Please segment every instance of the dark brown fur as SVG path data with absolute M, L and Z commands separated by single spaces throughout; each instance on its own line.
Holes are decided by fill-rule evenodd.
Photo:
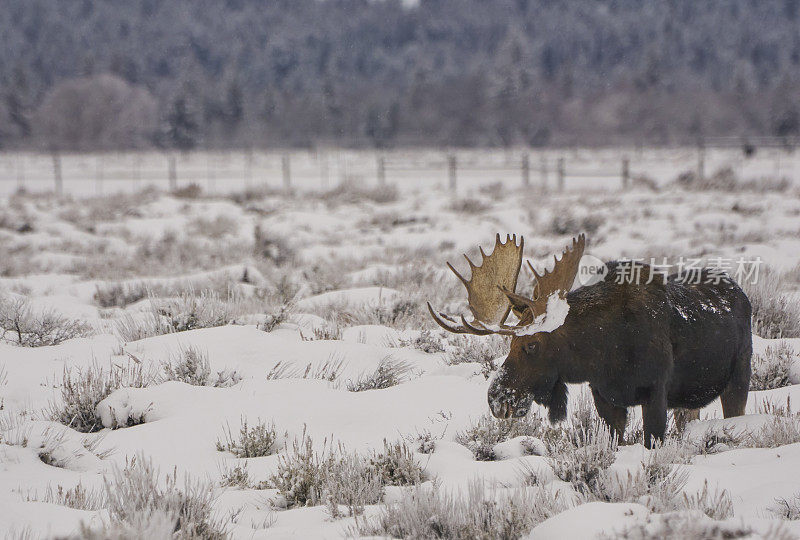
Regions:
M 489 390 L 489 404 L 497 417 L 525 416 L 533 400 L 548 407 L 551 421 L 563 420 L 566 415 L 567 383 L 589 383 L 598 413 L 620 438 L 624 432 L 628 407 L 642 405 L 645 445 L 650 446 L 653 438 L 662 439 L 665 433 L 668 408 L 699 409 L 720 396 L 725 418 L 744 414 L 749 384 L 752 341 L 750 324 L 751 306 L 745 294 L 730 278 L 722 277 L 718 283 L 705 283 L 712 275 L 703 270 L 700 284 L 686 283 L 673 274 L 665 284 L 659 275 L 645 285 L 650 269 L 644 265 L 642 284 L 620 284 L 616 282 L 619 263 L 608 263 L 609 273 L 602 282 L 571 291 L 566 298 L 570 308 L 564 324 L 553 332 L 513 337 L 510 352 Z

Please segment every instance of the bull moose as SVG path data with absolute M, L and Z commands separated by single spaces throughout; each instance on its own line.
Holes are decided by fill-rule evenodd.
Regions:
M 476 266 L 465 254 L 472 273 L 469 281 L 447 264 L 466 287 L 472 321 L 461 315 L 460 321 L 428 307 L 436 322 L 450 332 L 480 335 L 497 334 L 511 336 L 510 351 L 487 391 L 490 409 L 496 418 L 524 417 L 534 400 L 547 408 L 552 422 L 564 420 L 567 413 L 567 383 L 589 383 L 598 414 L 621 440 L 626 424 L 628 407 L 642 405 L 644 443 L 648 448 L 665 434 L 668 408 L 699 409 L 720 396 L 725 418 L 744 414 L 751 370 L 752 339 L 750 301 L 737 284 L 726 275 L 703 269 L 699 279 L 677 274 L 653 280 L 653 269 L 641 263 L 640 280 L 618 280 L 621 262 L 606 263 L 608 271 L 601 281 L 571 290 L 587 240 L 580 234 L 555 262 L 552 270 L 539 273 L 528 263 L 535 279 L 532 299 L 515 292 L 522 263 L 524 239 L 509 235 L 503 243 L 498 233 L 494 250 L 489 256 L 481 249 L 482 263 Z M 518 323 L 505 324 L 512 311 Z

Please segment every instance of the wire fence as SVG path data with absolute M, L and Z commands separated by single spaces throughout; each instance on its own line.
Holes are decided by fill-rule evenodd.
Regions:
M 595 189 L 606 190 L 628 189 L 634 179 L 645 178 L 656 185 L 673 180 L 682 172 L 691 171 L 701 177 L 728 166 L 742 177 L 785 177 L 794 182 L 798 163 L 795 153 L 786 148 L 768 147 L 751 156 L 737 148 L 714 148 L 697 147 L 664 149 L 476 150 L 442 151 L 435 150 L 357 151 L 334 149 L 307 151 L 198 151 L 186 153 L 158 152 L 125 152 L 81 154 L 0 152 L 0 194 L 8 194 L 19 189 L 35 192 L 48 191 L 61 195 L 86 196 L 122 191 L 134 191 L 149 187 L 174 190 L 194 183 L 211 194 L 262 188 L 312 190 L 328 190 L 343 184 L 376 185 L 394 185 L 401 189 L 415 189 L 436 186 L 460 192 L 497 184 L 558 191 Z

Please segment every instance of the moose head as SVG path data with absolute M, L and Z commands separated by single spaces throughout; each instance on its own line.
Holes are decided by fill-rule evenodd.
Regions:
M 428 308 L 435 321 L 444 329 L 453 333 L 481 335 L 497 334 L 511 336 L 510 352 L 491 383 L 488 393 L 489 407 L 496 418 L 522 417 L 527 415 L 533 400 L 548 407 L 551 421 L 561 420 L 566 416 L 567 388 L 559 373 L 557 359 L 563 340 L 553 338 L 566 319 L 569 309 L 566 297 L 574 281 L 585 246 L 585 237 L 581 233 L 563 253 L 560 259 L 554 255 L 554 269 L 539 274 L 528 261 L 535 280 L 532 299 L 515 292 L 523 256 L 524 238 L 509 235 L 503 243 L 498 233 L 494 251 L 488 256 L 481 247 L 482 262 L 477 266 L 464 254 L 471 270 L 471 276 L 468 281 L 448 262 L 448 266 L 466 287 L 469 307 L 473 317 L 471 321 L 462 315 L 460 321 L 435 310 L 428 302 Z M 505 322 L 512 313 L 516 319 L 516 324 L 510 325 Z

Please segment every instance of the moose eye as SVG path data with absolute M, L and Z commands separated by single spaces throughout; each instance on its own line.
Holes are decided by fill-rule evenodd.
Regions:
M 537 343 L 534 342 L 523 346 L 523 349 L 526 354 L 531 355 L 535 353 L 537 347 Z

